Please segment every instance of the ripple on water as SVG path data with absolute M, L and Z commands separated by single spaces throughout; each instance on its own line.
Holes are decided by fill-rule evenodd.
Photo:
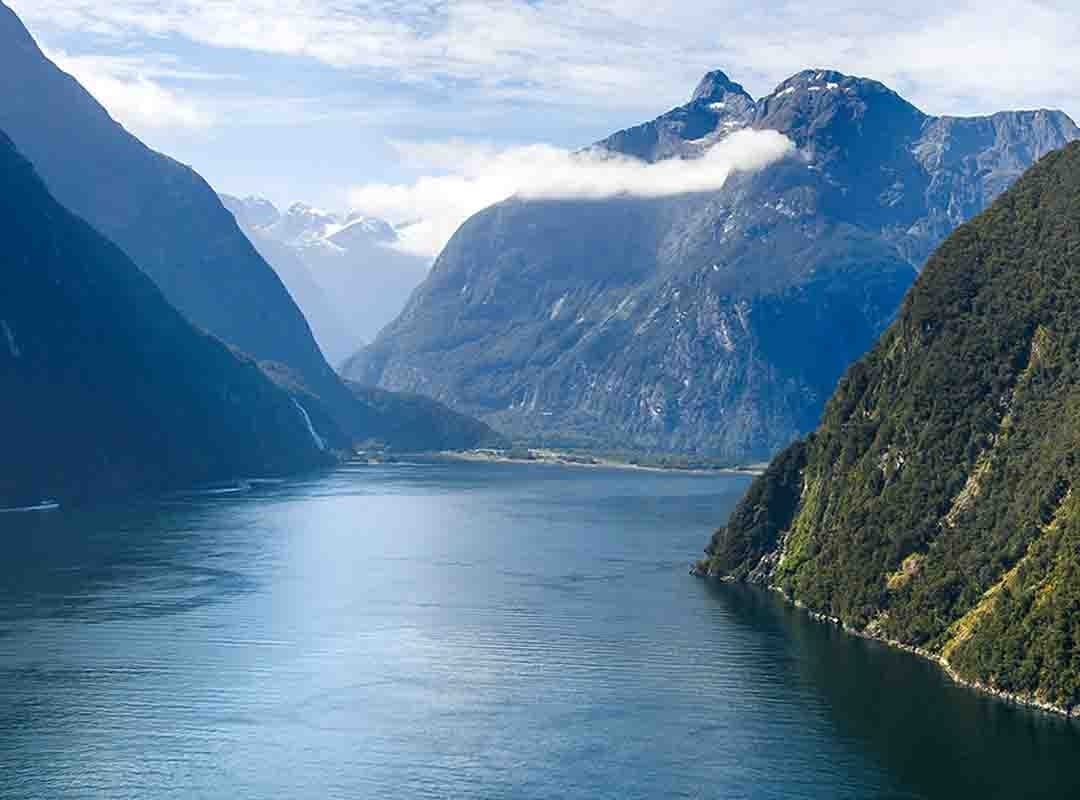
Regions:
M 4 797 L 415 798 L 858 798 L 947 797 L 1069 797 L 1079 787 L 1067 770 L 1080 751 L 1072 728 L 994 705 L 951 686 L 926 664 L 819 627 L 769 595 L 688 579 L 685 565 L 747 486 L 744 478 L 481 464 L 353 465 L 330 474 L 223 495 L 176 498 L 132 508 L 34 515 L 5 526 L 6 557 L 0 564 L 0 770 Z

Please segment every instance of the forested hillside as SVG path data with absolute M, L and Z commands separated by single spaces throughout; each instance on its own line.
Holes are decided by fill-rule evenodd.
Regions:
M 755 483 L 727 525 L 713 536 L 701 572 L 773 584 L 809 607 L 857 629 L 924 649 L 945 661 L 961 678 L 1065 708 L 1080 704 L 1080 499 L 1080 482 L 1080 144 L 1048 155 L 985 213 L 953 234 L 933 257 L 905 301 L 898 318 L 870 353 L 849 370 L 828 404 L 822 424 L 808 439 L 787 449 Z

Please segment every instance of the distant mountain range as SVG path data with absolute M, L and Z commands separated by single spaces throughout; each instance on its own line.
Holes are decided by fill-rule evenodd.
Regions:
M 953 233 L 933 256 L 905 300 L 894 324 L 840 382 L 817 429 L 776 458 L 710 543 L 699 572 L 777 586 L 791 598 L 862 633 L 919 648 L 962 680 L 1030 702 L 1080 714 L 1080 457 L 1080 146 L 1080 142 L 1045 157 L 985 213 Z
M 33 483 L 70 490 L 82 481 L 121 489 L 226 473 L 278 472 L 324 460 L 328 452 L 357 445 L 415 449 L 468 448 L 497 438 L 489 428 L 431 402 L 418 407 L 415 398 L 345 384 L 325 360 L 303 315 L 276 274 L 251 245 L 211 188 L 193 170 L 153 151 L 127 132 L 72 78 L 46 59 L 16 15 L 0 2 L 0 122 L 11 163 L 19 162 L 12 147 L 31 163 L 44 188 L 21 167 L 10 167 L 11 181 L 0 188 L 5 204 L 19 205 L 23 194 L 36 199 L 35 217 L 18 217 L 6 227 L 5 249 L 21 258 L 41 262 L 41 277 L 53 280 L 51 288 L 27 280 L 4 297 L 8 357 L 16 360 L 5 374 L 8 403 L 5 425 L 23 429 L 10 433 L 24 457 L 5 464 L 5 492 Z M 69 435 L 68 464 L 58 464 L 57 438 L 40 427 L 48 424 Z M 101 241 L 61 217 L 56 201 L 95 229 Z M 405 431 L 405 423 L 421 416 L 427 440 Z M 132 262 L 153 281 L 137 281 L 125 272 Z M 31 457 L 30 431 L 42 438 L 40 458 Z M 17 307 L 21 302 L 47 319 L 31 321 Z M 79 433 L 72 426 L 84 423 L 101 429 Z M 109 444 L 97 438 L 116 433 Z M 312 453 L 315 440 L 327 446 Z M 282 427 L 275 435 L 271 419 Z
M 192 325 L 170 306 L 156 286 L 121 250 L 57 203 L 8 138 L 0 133 L 0 236 L 4 243 L 4 290 L 0 295 L 0 409 L 4 455 L 0 460 L 0 508 L 52 499 L 84 501 L 108 494 L 182 487 L 239 477 L 268 477 L 328 464 L 351 443 L 302 393 L 292 396 L 273 382 L 258 365 Z
M 323 351 L 331 363 L 339 363 L 369 341 L 402 310 L 410 294 L 426 276 L 430 261 L 393 248 L 399 237 L 395 229 L 383 220 L 357 214 L 337 215 L 298 202 L 282 214 L 270 201 L 257 197 L 238 198 L 222 194 L 222 200 L 256 248 L 278 274 L 306 316 Z
M 594 148 L 649 161 L 696 157 L 737 130 L 775 130 L 793 140 L 795 153 L 759 172 L 734 174 L 720 191 L 657 199 L 624 196 L 603 200 L 507 200 L 474 216 L 459 229 L 398 318 L 344 366 L 345 375 L 362 383 L 425 394 L 523 439 L 539 443 L 700 453 L 737 462 L 767 456 L 816 424 L 826 398 L 848 365 L 868 348 L 890 320 L 927 256 L 951 230 L 980 211 L 1040 156 L 1080 136 L 1077 126 L 1061 111 L 1006 112 L 978 118 L 930 117 L 878 82 L 821 69 L 797 73 L 759 100 L 719 71 L 705 75 L 689 103 L 643 125 L 616 133 Z

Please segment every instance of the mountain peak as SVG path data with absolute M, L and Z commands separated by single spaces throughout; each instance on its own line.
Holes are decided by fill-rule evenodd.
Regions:
M 700 102 L 710 102 L 723 101 L 725 97 L 734 94 L 752 99 L 743 86 L 732 81 L 723 71 L 714 70 L 707 73 L 701 80 L 695 90 L 691 99 L 691 103 Z
M 331 212 L 325 210 L 302 202 L 295 202 L 287 210 L 287 214 L 293 216 L 302 216 L 326 218 L 336 218 L 336 215 Z
M 337 231 L 327 236 L 335 243 L 348 248 L 350 243 L 362 240 L 378 242 L 393 242 L 398 238 L 394 228 L 384 220 L 374 217 L 370 217 L 357 212 L 352 212 L 348 216 L 343 226 Z
M 222 193 L 219 196 L 226 208 L 242 223 L 253 227 L 266 227 L 279 221 L 281 217 L 280 212 L 270 200 L 256 195 L 251 195 L 241 198 Z
M 898 97 L 897 93 L 878 81 L 850 75 L 831 69 L 807 69 L 797 73 L 780 83 L 766 100 L 782 98 L 791 95 L 821 94 L 826 97 L 832 94 L 865 97 L 876 95 L 892 95 Z

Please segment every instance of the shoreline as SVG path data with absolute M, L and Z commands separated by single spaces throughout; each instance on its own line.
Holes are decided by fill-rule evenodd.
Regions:
M 552 466 L 577 467 L 589 469 L 611 469 L 695 475 L 742 475 L 753 477 L 762 474 L 765 470 L 754 465 L 747 466 L 687 467 L 640 464 L 598 455 L 574 453 L 544 448 L 530 448 L 528 457 L 513 455 L 509 453 L 491 450 L 447 451 L 424 455 L 446 460 L 474 463 L 509 464 L 542 464 Z
M 779 586 L 755 584 L 760 587 L 779 594 L 787 604 L 805 613 L 813 621 L 822 624 L 827 624 L 840 629 L 846 634 L 869 641 L 874 641 L 932 662 L 956 685 L 1016 706 L 1049 714 L 1071 721 L 1080 721 L 1080 705 L 1069 708 L 1040 700 L 1030 695 L 1005 691 L 975 680 L 970 680 L 958 674 L 946 658 L 920 647 L 908 644 L 871 632 L 851 627 L 839 619 L 814 610 L 801 601 L 794 599 Z M 731 577 L 711 575 L 701 571 L 696 565 L 692 565 L 690 574 L 699 578 L 730 583 L 739 582 Z

